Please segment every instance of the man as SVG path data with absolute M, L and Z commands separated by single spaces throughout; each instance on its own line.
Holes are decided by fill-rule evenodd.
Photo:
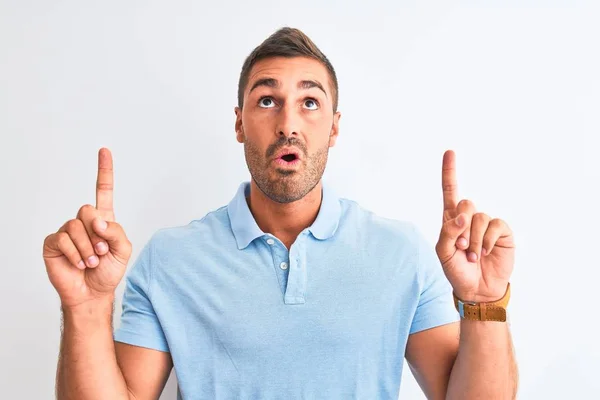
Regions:
M 337 197 L 322 180 L 330 147 L 334 146 L 339 133 L 338 86 L 334 68 L 312 41 L 297 29 L 284 28 L 274 33 L 250 54 L 241 71 L 235 127 L 237 141 L 243 144 L 252 181 L 242 183 L 230 203 L 185 226 L 159 230 L 144 247 L 126 278 L 121 327 L 113 334 L 110 322 L 115 289 L 123 276 L 133 249 L 122 228 L 113 219 L 113 162 L 107 148 L 99 151 L 96 206 L 82 206 L 77 216 L 45 239 L 43 254 L 49 277 L 60 297 L 65 321 L 57 374 L 58 399 L 157 399 L 174 365 L 182 399 L 397 399 L 404 356 L 418 382 L 429 399 L 507 399 L 516 396 L 516 370 L 505 312 L 514 260 L 513 234 L 504 222 L 476 211 L 472 202 L 457 199 L 454 152 L 448 151 L 443 158 L 444 213 L 440 237 L 434 251 L 412 223 L 381 218 L 349 200 Z

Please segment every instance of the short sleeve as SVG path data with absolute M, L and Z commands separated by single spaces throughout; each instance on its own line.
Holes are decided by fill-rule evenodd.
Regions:
M 455 308 L 452 293 L 452 288 L 444 273 L 440 262 L 435 251 L 435 247 L 429 242 L 426 239 L 419 229 L 415 227 L 414 232 L 415 247 L 416 253 L 414 259 L 417 264 L 420 293 L 418 303 L 411 325 L 410 334 L 424 330 L 454 322 L 459 321 L 459 315 Z
M 150 290 L 152 275 L 152 238 L 143 248 L 127 274 L 122 304 L 122 311 L 119 328 L 115 330 L 113 336 L 116 341 L 166 352 L 170 351 L 165 336 L 152 304 Z

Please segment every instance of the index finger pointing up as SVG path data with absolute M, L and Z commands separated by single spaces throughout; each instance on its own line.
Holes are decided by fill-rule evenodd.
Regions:
M 113 202 L 113 162 L 110 150 L 106 148 L 101 148 L 98 153 L 98 170 L 96 188 L 96 207 L 100 214 L 105 220 L 112 221 L 114 220 Z
M 452 210 L 456 208 L 458 204 L 458 196 L 456 174 L 456 170 L 455 153 L 451 150 L 449 150 L 444 153 L 442 167 L 442 184 L 443 194 L 444 210 Z

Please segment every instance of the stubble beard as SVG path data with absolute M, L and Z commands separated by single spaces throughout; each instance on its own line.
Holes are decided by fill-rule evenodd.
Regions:
M 271 200 L 283 204 L 290 203 L 301 199 L 314 189 L 321 179 L 325 170 L 328 158 L 329 148 L 328 144 L 311 155 L 306 154 L 305 147 L 293 139 L 286 139 L 277 143 L 265 153 L 274 153 L 274 149 L 279 149 L 285 145 L 298 147 L 303 152 L 302 165 L 298 170 L 291 170 L 275 167 L 271 161 L 272 157 L 262 155 L 260 150 L 251 142 L 247 140 L 244 143 L 244 151 L 247 165 L 251 175 L 258 188 Z

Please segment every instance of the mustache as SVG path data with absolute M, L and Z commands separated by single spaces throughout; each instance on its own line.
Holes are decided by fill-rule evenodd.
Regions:
M 267 157 L 271 157 L 279 150 L 284 147 L 295 147 L 301 150 L 304 155 L 306 155 L 306 147 L 301 141 L 294 137 L 285 137 L 281 136 L 278 141 L 272 144 L 267 148 L 266 155 Z

